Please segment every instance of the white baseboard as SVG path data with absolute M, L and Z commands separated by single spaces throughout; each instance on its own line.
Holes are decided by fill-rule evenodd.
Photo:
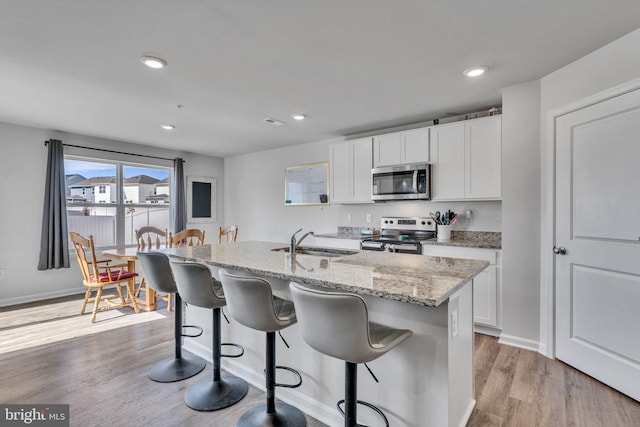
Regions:
M 539 346 L 538 352 L 548 358 L 554 359 L 554 355 L 549 353 L 547 345 L 542 342 L 541 342 Z
M 539 353 L 540 345 L 539 341 L 508 335 L 502 333 L 498 341 L 499 343 L 529 350 Z
M 474 327 L 474 332 L 475 332 L 496 337 L 500 337 L 501 333 L 501 330 L 486 326 L 477 324 L 475 324 Z
M 460 423 L 460 427 L 465 427 L 467 424 L 469 420 L 476 405 L 476 400 L 472 399 L 466 411 L 465 412 L 464 417 L 461 424 Z
M 344 420 L 333 406 L 328 406 L 313 399 L 293 389 L 282 388 L 278 388 L 276 394 L 276 398 L 293 406 L 296 407 L 306 414 L 327 425 L 342 425 Z M 233 359 L 222 358 L 222 368 L 227 372 L 243 379 L 253 386 L 263 391 L 265 390 L 265 382 L 263 372 L 258 372 L 253 370 Z M 210 363 L 212 362 L 212 354 L 210 349 L 200 343 L 189 340 L 184 343 L 184 349 L 198 356 L 202 357 Z
M 0 307 L 10 306 L 20 304 L 34 302 L 39 301 L 72 295 L 80 294 L 84 294 L 86 291 L 86 287 L 82 286 L 81 287 L 36 294 L 18 297 L 0 299 Z

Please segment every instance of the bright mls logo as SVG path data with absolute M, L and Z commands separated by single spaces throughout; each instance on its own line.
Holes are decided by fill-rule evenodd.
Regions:
M 31 426 L 52 427 L 69 427 L 69 405 L 65 404 L 59 404 L 55 405 L 0 405 L 0 426 L 22 426 L 27 425 Z

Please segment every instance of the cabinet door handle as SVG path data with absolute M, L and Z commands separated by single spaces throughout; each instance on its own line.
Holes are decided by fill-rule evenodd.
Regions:
M 567 252 L 566 248 L 562 247 L 560 247 L 554 246 L 553 250 L 554 254 L 558 255 L 566 255 L 567 253 Z

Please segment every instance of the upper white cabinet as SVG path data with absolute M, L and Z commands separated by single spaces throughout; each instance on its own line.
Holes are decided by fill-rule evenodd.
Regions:
M 374 167 L 387 166 L 415 163 L 424 163 L 429 161 L 429 127 L 405 131 L 374 136 L 373 141 L 373 163 Z
M 397 165 L 401 164 L 401 136 L 399 132 L 388 134 L 373 136 L 373 167 Z
M 432 200 L 455 200 L 464 199 L 479 200 L 486 199 L 493 200 L 501 198 L 501 115 L 434 126 L 431 130 L 430 143 L 430 156 L 432 164 Z
M 456 122 L 449 124 L 434 126 L 431 132 L 430 150 L 432 181 L 432 200 L 441 200 L 464 199 L 465 155 L 464 151 L 465 139 L 465 127 L 463 122 Z
M 429 134 L 430 128 L 427 127 L 401 132 L 401 138 L 402 142 L 401 151 L 401 164 L 420 163 L 424 163 L 429 162 Z
M 331 203 L 372 203 L 371 195 L 372 183 L 371 171 L 372 167 L 372 138 L 364 138 L 332 144 L 330 146 L 331 178 Z

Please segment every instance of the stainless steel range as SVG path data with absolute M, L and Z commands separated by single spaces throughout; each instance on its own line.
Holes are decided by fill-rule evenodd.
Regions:
M 361 242 L 361 250 L 385 251 L 402 253 L 421 254 L 422 250 L 421 241 L 435 237 L 436 233 L 436 225 L 432 218 L 414 217 L 381 217 L 381 236 L 364 237 Z

